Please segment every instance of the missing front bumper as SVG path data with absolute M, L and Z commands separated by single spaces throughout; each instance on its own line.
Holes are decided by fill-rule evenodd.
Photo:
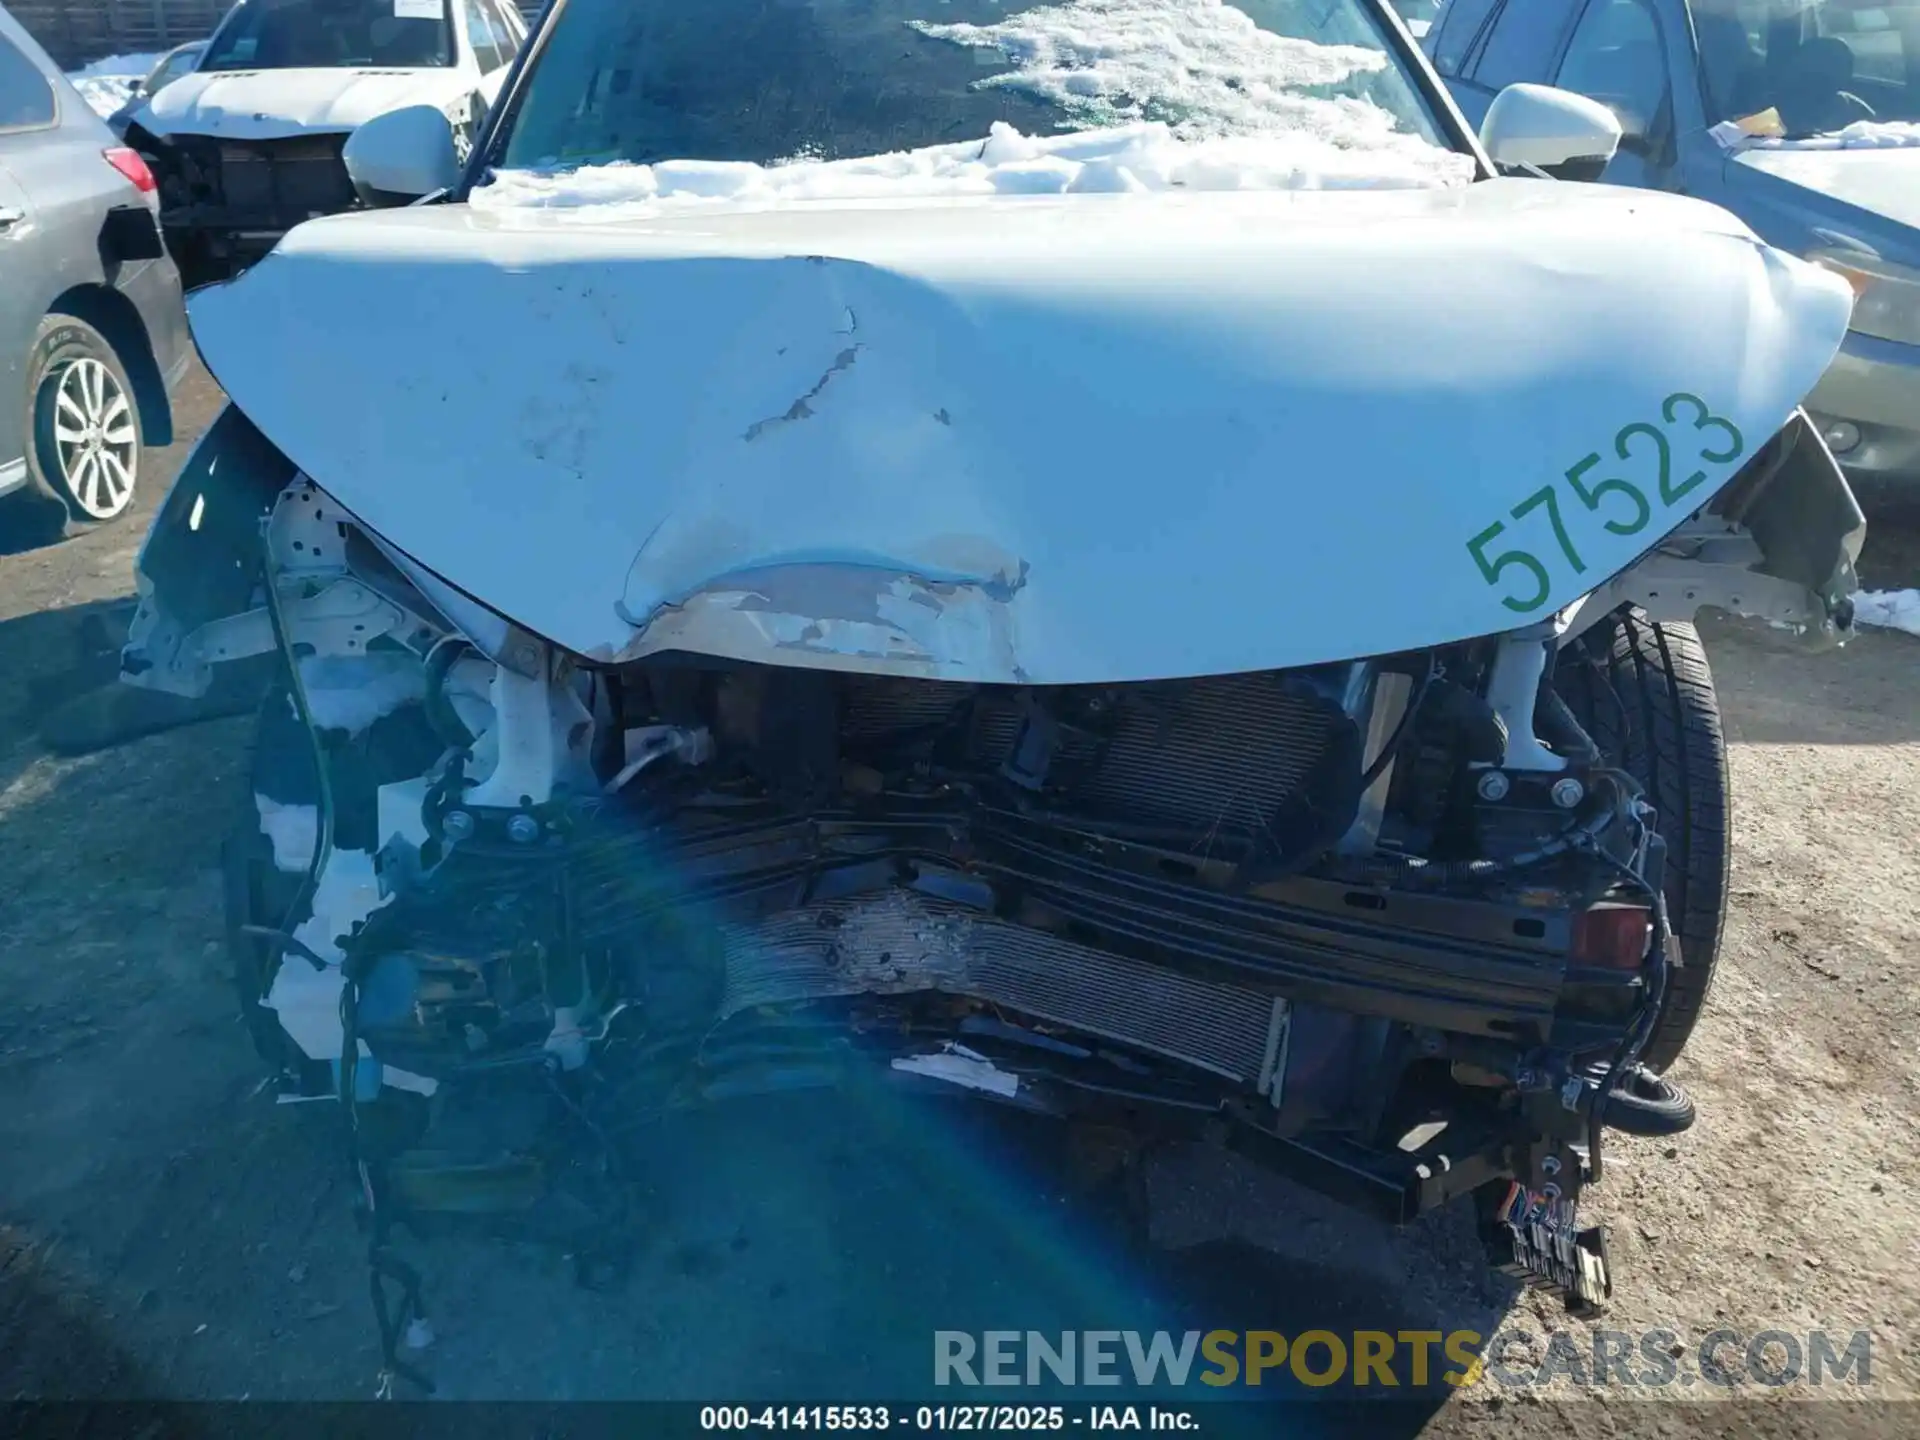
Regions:
M 1579 603 L 1568 630 L 1569 637 L 1626 603 L 1640 607 L 1651 619 L 1689 621 L 1704 607 L 1759 619 L 1796 633 L 1816 648 L 1843 642 L 1853 631 L 1857 560 L 1865 541 L 1866 520 L 1839 464 L 1805 411 L 1797 411 L 1785 427 L 1756 453 L 1731 484 L 1706 507 L 1636 563 Z

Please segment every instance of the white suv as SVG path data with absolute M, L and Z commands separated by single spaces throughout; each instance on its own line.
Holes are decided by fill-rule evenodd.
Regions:
M 287 229 L 312 216 L 353 208 L 359 200 L 339 156 L 347 136 L 367 118 L 423 103 L 445 113 L 459 148 L 468 145 L 484 119 L 527 32 L 519 12 L 504 0 L 240 0 L 215 31 L 193 71 L 147 97 L 125 120 L 127 141 L 143 154 L 161 183 L 164 227 L 190 283 L 223 277 L 267 252 Z

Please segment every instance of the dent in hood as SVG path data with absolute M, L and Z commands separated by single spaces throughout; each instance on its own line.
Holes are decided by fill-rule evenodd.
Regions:
M 308 133 L 345 133 L 377 114 L 410 104 L 443 105 L 457 97 L 465 82 L 459 70 L 439 67 L 397 70 L 320 68 L 188 73 L 166 86 L 134 115 L 134 120 L 154 135 L 195 134 L 238 140 L 278 139 Z
M 401 551 L 500 612 L 577 653 L 611 658 L 677 647 L 740 658 L 978 681 L 1066 683 L 1234 672 L 1388 653 L 1508 629 L 1601 585 L 1702 504 L 1783 424 L 1839 347 L 1850 301 L 1838 279 L 1763 246 L 1726 212 L 1688 200 L 1545 182 L 1488 181 L 1465 191 L 1117 196 L 737 208 L 585 226 L 549 216 L 422 207 L 311 222 L 241 279 L 196 293 L 190 309 L 202 355 L 237 405 L 308 474 Z M 1617 488 L 1585 508 L 1564 477 L 1590 455 L 1585 482 L 1621 478 L 1649 499 L 1640 524 Z M 1656 440 L 1670 460 L 1662 499 Z

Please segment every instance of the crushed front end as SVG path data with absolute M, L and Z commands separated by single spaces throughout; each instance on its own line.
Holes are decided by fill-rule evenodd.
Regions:
M 309 219 L 354 209 L 358 198 L 341 156 L 347 133 L 316 133 L 269 139 L 235 139 L 185 133 L 159 138 L 136 124 L 129 128 L 128 143 L 141 153 L 158 181 L 163 232 L 190 285 L 233 275 L 267 254 L 287 231 Z
M 436 579 L 369 532 L 229 409 L 189 464 L 141 555 L 141 607 L 122 666 L 130 682 L 192 694 L 216 664 L 257 656 L 277 665 L 228 862 L 230 934 L 244 1013 L 288 1094 L 339 1097 L 352 1118 L 378 1272 L 412 1283 L 384 1246 L 392 1217 L 442 1210 L 536 1211 L 580 1170 L 557 1156 L 555 1135 L 596 1143 L 640 1113 L 864 1077 L 1005 1103 L 1151 1139 L 1200 1133 L 1398 1221 L 1471 1194 L 1499 1264 L 1587 1309 L 1610 1290 L 1602 1236 L 1572 1218 L 1582 1188 L 1600 1176 L 1602 1130 L 1651 1034 L 1681 955 L 1662 895 L 1666 845 L 1644 783 L 1588 730 L 1588 637 L 1613 616 L 1672 601 L 1675 564 L 1705 601 L 1724 602 L 1700 546 L 1757 546 L 1746 589 L 1828 636 L 1848 622 L 1833 579 L 1859 547 L 1858 509 L 1804 423 L 1728 494 L 1739 515 L 1709 513 L 1589 607 L 1503 635 L 1301 669 L 1112 684 L 993 686 L 667 652 L 591 663 L 558 650 Z M 603 1228 L 623 1213 L 610 1159 L 567 1213 Z M 1812 579 L 1773 573 L 1764 552 L 1785 555 Z

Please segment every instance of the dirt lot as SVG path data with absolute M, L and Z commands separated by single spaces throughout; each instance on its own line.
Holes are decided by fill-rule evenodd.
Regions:
M 111 674 L 112 652 L 87 618 L 126 593 L 145 517 L 55 547 L 0 557 L 0 1396 L 361 1397 L 369 1394 L 377 1358 L 333 1106 L 272 1104 L 232 1010 L 221 954 L 217 841 L 237 790 L 248 722 L 222 719 L 71 759 L 46 751 L 35 719 Z M 970 1108 L 928 1112 L 868 1096 L 759 1103 L 651 1139 L 633 1279 L 611 1294 L 575 1289 L 558 1256 L 523 1244 L 458 1236 L 418 1244 L 439 1335 L 428 1362 L 449 1397 L 854 1398 L 924 1392 L 934 1328 L 1357 1328 L 1527 1331 L 1536 1357 L 1555 1328 L 1586 1342 L 1581 1327 L 1486 1278 L 1464 1216 L 1442 1214 L 1396 1236 L 1218 1154 L 1164 1155 L 1152 1173 L 1154 1247 L 1144 1254 L 1073 1202 L 1051 1140 Z M 1765 629 L 1714 623 L 1708 639 L 1733 741 L 1737 818 L 1733 919 L 1713 1005 L 1680 1070 L 1700 1101 L 1701 1123 L 1677 1142 L 1614 1141 L 1594 1210 L 1612 1224 L 1618 1288 L 1607 1329 L 1675 1331 L 1682 1380 L 1660 1391 L 1596 1386 L 1580 1415 L 1601 1433 L 1699 1433 L 1701 1412 L 1629 1406 L 1722 1392 L 1685 1383 L 1699 1339 L 1717 1329 L 1872 1332 L 1871 1386 L 1781 1388 L 1714 1428 L 1767 1433 L 1914 1433 L 1920 1408 L 1835 1407 L 1833 1396 L 1920 1399 L 1920 1184 L 1915 964 L 1920 958 L 1920 640 L 1870 632 L 1839 652 L 1808 658 Z M 1529 1392 L 1488 1383 L 1436 1398 L 1400 1428 L 1446 1435 L 1489 1419 L 1522 1434 L 1563 1430 L 1566 1417 Z M 1920 584 L 1920 536 L 1893 527 L 1873 539 L 1866 579 L 1877 587 Z M 196 430 L 218 398 L 199 375 L 185 397 Z M 170 479 L 181 446 L 158 456 Z

